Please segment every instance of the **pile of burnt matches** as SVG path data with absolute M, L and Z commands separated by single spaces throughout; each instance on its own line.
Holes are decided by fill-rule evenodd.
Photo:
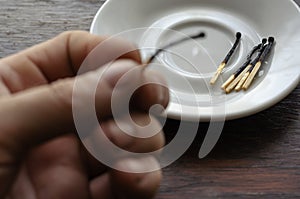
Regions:
M 274 37 L 269 37 L 268 39 L 264 38 L 261 43 L 254 47 L 248 55 L 244 64 L 236 71 L 232 74 L 226 82 L 222 85 L 222 89 L 228 94 L 234 90 L 238 92 L 242 90 L 248 90 L 252 83 L 255 77 L 271 51 L 275 41 Z M 239 31 L 236 35 L 236 41 L 224 60 L 220 65 L 217 70 L 210 83 L 214 85 L 229 61 L 236 49 L 240 41 L 242 36 Z
M 247 56 L 244 64 L 236 71 L 232 74 L 229 78 L 222 86 L 222 88 L 227 94 L 232 92 L 234 90 L 238 92 L 242 90 L 248 90 L 261 67 L 270 53 L 274 45 L 275 41 L 274 37 L 267 38 L 262 39 L 262 42 L 256 46 L 251 50 Z M 225 58 L 219 66 L 216 72 L 212 78 L 210 82 L 211 85 L 214 85 L 223 72 L 224 69 L 227 65 L 232 56 L 235 52 L 241 40 L 242 36 L 241 32 L 236 32 L 236 40 L 233 45 L 229 52 Z M 174 46 L 191 39 L 205 38 L 205 33 L 201 32 L 199 33 L 179 40 L 169 44 L 159 49 L 150 57 L 146 63 L 146 66 L 152 62 L 159 54 L 168 48 Z

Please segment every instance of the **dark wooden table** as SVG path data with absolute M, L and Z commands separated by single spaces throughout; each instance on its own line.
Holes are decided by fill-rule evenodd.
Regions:
M 170 166 L 164 169 L 164 178 L 159 192 L 157 196 L 158 199 L 174 198 L 205 198 L 265 198 L 275 199 L 282 198 L 300 198 L 300 96 L 300 86 L 284 100 L 272 108 L 247 118 L 226 122 L 221 138 L 213 151 L 207 158 L 200 160 L 197 155 L 204 136 L 203 133 L 209 124 L 201 124 L 197 138 L 191 147 L 180 159 Z M 88 30 L 94 15 L 102 3 L 98 0 L 0 0 L 0 56 L 2 57 L 16 52 L 50 38 L 65 30 L 73 30 L 77 29 Z M 174 135 L 173 128 L 179 121 L 168 121 L 165 130 L 169 141 Z M 296 0 L 299 5 L 300 0 Z

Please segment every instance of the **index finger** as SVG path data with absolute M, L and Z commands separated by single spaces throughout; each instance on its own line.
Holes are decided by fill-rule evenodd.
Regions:
M 19 53 L 0 60 L 6 67 L 0 67 L 0 76 L 6 81 L 7 85 L 13 84 L 8 77 L 2 77 L 8 74 L 7 70 L 12 71 L 17 78 L 13 79 L 19 79 L 19 82 L 24 82 L 24 78 L 38 81 L 39 83 L 42 77 L 44 79 L 48 82 L 52 82 L 58 79 L 75 76 L 80 66 L 89 53 L 96 47 L 109 37 L 102 37 L 90 34 L 88 32 L 80 31 L 72 31 L 63 33 L 53 39 L 30 48 Z M 124 40 L 118 39 L 111 39 L 97 51 L 102 51 L 99 54 L 97 66 L 100 66 L 117 58 L 124 58 L 131 59 L 139 63 L 141 62 L 140 56 L 134 45 Z M 115 57 L 115 55 L 119 55 L 121 52 L 128 52 L 119 57 Z M 30 88 L 30 85 L 26 86 Z

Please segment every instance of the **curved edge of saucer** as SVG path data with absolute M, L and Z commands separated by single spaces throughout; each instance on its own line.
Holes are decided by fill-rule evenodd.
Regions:
M 98 19 L 100 14 L 105 8 L 108 4 L 110 4 L 111 1 L 110 0 L 106 0 L 99 9 L 94 17 L 90 27 L 89 32 L 93 34 L 97 34 L 92 31 L 94 30 Z
M 259 106 L 253 109 L 249 109 L 243 112 L 229 113 L 222 114 L 214 113 L 214 115 L 211 114 L 211 111 L 207 112 L 203 111 L 204 110 L 198 107 L 198 113 L 200 113 L 201 114 L 196 114 L 192 112 L 189 113 L 185 112 L 184 113 L 173 110 L 166 112 L 162 114 L 163 117 L 167 117 L 171 119 L 178 120 L 182 120 L 192 122 L 217 122 L 228 121 L 245 118 L 258 113 L 262 111 L 264 111 L 272 107 L 277 104 L 283 100 L 295 90 L 300 83 L 300 75 L 299 73 L 298 78 L 297 77 L 298 81 L 294 81 L 290 86 L 279 95 L 270 102 L 262 104 Z
M 294 0 L 288 0 L 292 3 L 293 3 L 295 7 L 296 7 L 300 14 L 300 2 L 298 6 L 298 3 Z

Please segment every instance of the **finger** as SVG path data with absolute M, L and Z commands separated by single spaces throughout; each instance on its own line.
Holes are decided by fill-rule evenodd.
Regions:
M 86 157 L 88 168 L 89 176 L 92 178 L 104 173 L 107 169 L 100 161 L 95 158 L 104 151 L 109 154 L 111 148 L 103 143 L 103 138 L 104 134 L 114 146 L 115 145 L 124 150 L 137 153 L 145 153 L 157 151 L 163 147 L 165 142 L 164 136 L 161 125 L 154 117 L 149 115 L 145 113 L 141 113 L 135 112 L 129 116 L 119 119 L 115 120 L 114 118 L 104 121 L 102 121 L 99 128 L 103 135 L 100 135 L 98 130 L 88 136 L 91 141 L 90 143 L 86 138 L 84 140 L 86 147 L 90 149 L 88 153 L 85 148 L 83 153 L 84 153 Z M 95 152 L 91 155 L 90 152 Z M 132 121 L 128 120 L 132 119 Z
M 114 164 L 115 160 L 129 156 L 127 152 L 140 153 L 148 153 L 155 152 L 156 155 L 159 155 L 159 150 L 164 146 L 165 140 L 160 123 L 154 118 L 148 114 L 134 113 L 133 112 L 132 117 L 134 123 L 128 122 L 127 118 L 115 121 L 113 118 L 107 121 L 101 122 L 100 127 L 83 140 L 85 146 L 91 154 L 88 154 L 87 158 L 89 167 L 88 168 L 89 175 L 93 178 L 102 174 L 108 170 L 105 168 L 103 163 L 110 167 Z M 107 142 L 104 136 L 110 140 Z M 114 149 L 115 145 L 119 150 Z
M 115 145 L 119 147 L 124 150 L 136 153 L 145 153 L 157 151 L 163 147 L 165 142 L 164 137 L 160 123 L 153 117 L 147 114 L 137 113 L 132 113 L 131 116 L 132 122 L 128 122 L 128 117 L 116 120 L 112 119 L 106 122 L 101 123 L 101 127 L 106 137 Z
M 121 198 L 140 199 L 140 198 L 147 199 L 153 198 L 157 191 L 159 187 L 162 177 L 161 170 L 159 170 L 159 165 L 155 158 L 150 156 L 145 158 L 137 159 L 125 159 L 121 160 L 116 164 L 116 168 L 124 171 L 112 170 L 111 173 L 111 181 L 113 193 L 117 198 Z M 149 169 L 149 173 L 137 173 L 140 171 L 144 171 Z M 122 172 L 127 171 L 129 172 Z
M 37 45 L 19 53 L 0 60 L 0 77 L 12 93 L 39 85 L 54 81 L 62 78 L 75 76 L 85 58 L 93 51 L 93 66 L 90 70 L 97 68 L 110 61 L 120 58 L 127 58 L 140 62 L 140 56 L 134 45 L 121 39 L 95 36 L 83 31 L 64 32 L 55 38 L 41 44 Z
M 62 196 L 67 196 L 70 198 L 88 198 L 89 195 L 88 180 L 80 152 L 80 143 L 76 136 L 71 134 L 54 139 L 44 144 L 34 148 L 26 158 L 27 173 L 29 176 L 37 198 L 43 198 L 47 199 L 58 198 Z
M 73 95 L 74 79 L 65 79 L 46 86 L 42 86 L 16 94 L 11 97 L 5 97 L 0 99 L 0 126 L 1 128 L 0 137 L 3 142 L 2 144 L 13 152 L 23 152 L 27 148 L 59 135 L 65 132 L 71 132 L 75 127 L 73 119 L 73 106 L 77 109 L 84 121 L 89 122 L 90 113 L 86 114 L 87 102 L 92 97 L 95 101 L 96 112 L 101 115 L 100 120 L 111 117 L 111 99 L 114 81 L 111 77 L 104 72 L 102 80 L 98 85 L 99 73 L 93 72 L 80 76 L 77 80 L 80 86 L 77 93 Z M 130 74 L 127 84 L 135 86 L 145 81 L 157 82 L 157 84 L 163 84 L 164 80 L 154 77 L 146 70 L 139 69 Z M 124 73 L 133 68 L 135 68 L 137 63 L 129 60 L 123 60 L 116 63 L 110 67 L 122 68 Z M 157 86 L 157 89 L 151 89 L 151 95 L 161 95 L 160 92 L 166 93 L 161 87 Z M 91 87 L 91 85 L 97 85 L 96 95 Z M 148 102 L 146 99 L 144 103 L 147 106 L 154 101 Z M 104 69 L 103 67 L 98 72 L 103 73 Z M 157 101 L 156 104 L 162 104 L 163 102 Z M 118 100 L 122 101 L 122 95 Z
M 166 82 L 160 80 L 164 80 L 164 77 L 159 73 L 155 71 L 147 71 L 149 72 L 148 73 L 144 75 L 149 75 L 153 78 L 151 78 L 152 83 L 150 82 L 138 88 L 135 92 L 133 98 L 136 99 L 132 101 L 131 107 L 134 109 L 142 109 L 147 111 L 151 108 L 154 108 L 153 113 L 158 113 L 160 114 L 164 109 L 164 108 L 168 106 L 169 100 L 169 90 Z M 160 92 L 157 92 L 160 95 L 153 95 L 152 92 L 156 92 L 160 88 Z M 156 105 L 160 105 L 160 107 L 151 107 L 156 104 Z M 161 82 L 158 85 L 157 82 Z M 157 103 L 157 102 L 162 102 L 158 104 Z
M 85 147 L 82 147 L 82 153 L 83 159 L 85 163 L 87 174 L 89 179 L 91 180 L 99 176 L 104 174 L 108 170 L 107 166 L 103 164 L 99 161 L 91 154 L 90 153 Z
M 12 186 L 11 189 L 6 189 L 9 190 L 9 197 L 6 199 L 9 199 L 18 198 L 21 194 L 23 199 L 35 198 L 35 190 L 30 177 L 28 174 L 28 170 L 26 164 L 27 163 L 25 163 L 20 166 L 19 170 L 14 172 L 10 177 L 17 173 L 18 174 L 15 178 L 14 176 L 14 181 Z
M 101 125 L 103 132 L 110 140 L 113 144 L 126 150 L 138 153 L 145 153 L 155 151 L 162 148 L 164 144 L 164 138 L 163 134 L 161 130 L 161 125 L 152 117 L 147 114 L 133 113 L 132 115 L 132 119 L 138 126 L 128 123 L 126 119 L 118 121 L 118 125 L 112 118 L 111 120 L 102 122 Z M 104 171 L 108 171 L 108 169 L 104 170 L 103 164 L 98 161 L 90 155 L 88 155 L 89 159 L 88 160 L 88 169 L 89 175 L 94 176 L 90 184 L 90 189 L 92 198 L 113 198 L 112 195 L 113 190 L 112 190 L 110 177 L 107 173 L 103 173 Z M 147 180 L 151 180 L 156 181 L 151 183 L 157 183 L 160 177 L 154 177 L 157 172 L 150 174 L 144 174 L 140 175 L 134 174 L 130 175 L 130 178 L 142 178 L 146 176 Z M 101 143 L 101 136 L 96 135 L 90 139 L 98 140 L 97 146 L 102 146 L 102 149 L 100 149 L 99 153 L 105 151 L 106 155 L 110 153 L 109 147 L 106 147 L 105 144 Z M 144 136 L 148 134 L 152 134 L 154 132 L 159 132 L 151 137 L 146 139 L 144 138 L 138 138 Z M 149 190 L 144 191 L 144 187 L 137 191 L 140 192 L 149 192 Z M 140 189 L 139 185 L 133 184 L 132 186 Z M 117 172 L 114 171 L 113 174 L 118 176 Z M 149 121 L 152 121 L 148 127 Z M 123 176 L 124 172 L 119 175 Z M 139 170 L 135 171 L 139 173 Z M 152 190 L 151 187 L 147 187 Z M 147 126 L 146 128 L 142 127 Z
M 164 108 L 168 107 L 169 97 L 169 92 L 167 84 L 164 77 L 162 75 L 155 71 L 144 69 L 145 66 L 138 66 L 133 67 L 134 64 L 124 64 L 121 62 L 117 62 L 111 66 L 104 72 L 102 80 L 106 80 L 103 82 L 100 80 L 99 84 L 103 83 L 108 82 L 108 86 L 112 88 L 111 98 L 110 101 L 112 103 L 107 106 L 108 110 L 103 113 L 109 112 L 109 115 L 114 114 L 113 116 L 117 117 L 123 114 L 129 113 L 130 108 L 148 111 L 151 106 L 155 105 L 159 105 Z M 98 94 L 102 94 L 99 91 Z M 102 104 L 96 104 L 97 106 Z M 100 116 L 102 116 L 100 112 Z
M 96 178 L 91 181 L 89 187 L 90 191 L 91 199 L 110 199 L 114 198 L 112 193 L 113 191 L 111 185 L 110 174 L 108 173 L 106 173 Z
M 111 198 L 133 199 L 138 198 L 136 199 L 144 198 L 142 199 L 152 198 L 157 191 L 161 181 L 162 177 L 161 171 L 157 162 L 154 157 L 147 157 L 140 159 L 124 159 L 119 161 L 115 166 L 123 170 L 134 171 L 132 172 L 123 172 L 115 170 L 111 170 L 110 172 L 100 176 L 91 181 L 90 185 L 90 189 L 91 195 L 93 199 L 102 198 L 108 199 Z M 145 169 L 153 170 L 157 170 L 152 172 L 144 173 L 135 173 L 137 172 L 147 170 Z

